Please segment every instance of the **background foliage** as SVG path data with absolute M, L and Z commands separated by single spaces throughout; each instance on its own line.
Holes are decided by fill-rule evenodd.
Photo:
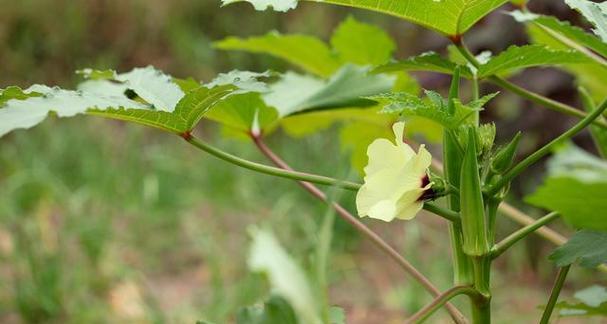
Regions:
M 28 133 L 16 132 L 0 140 L 0 322 L 187 322 L 203 318 L 221 323 L 241 307 L 251 305 L 267 295 L 268 288 L 245 268 L 249 224 L 264 224 L 275 229 L 282 243 L 305 264 L 313 250 L 325 208 L 286 180 L 274 179 L 236 169 L 195 152 L 174 138 L 118 122 L 77 118 L 73 120 L 50 120 Z M 235 68 L 262 71 L 268 68 L 282 71 L 289 65 L 273 57 L 213 49 L 213 42 L 231 36 L 243 38 L 262 35 L 275 28 L 282 33 L 312 34 L 327 41 L 337 25 L 350 15 L 386 29 L 397 41 L 396 54 L 400 58 L 446 47 L 447 42 L 437 34 L 393 18 L 341 8 L 302 3 L 300 10 L 284 14 L 257 12 L 236 4 L 219 10 L 219 1 L 178 0 L 174 1 L 110 1 L 27 0 L 3 3 L 0 13 L 0 73 L 0 85 L 41 83 L 73 86 L 77 77 L 70 72 L 85 67 L 125 69 L 151 64 L 171 74 L 208 80 L 217 73 Z M 337 219 L 330 278 L 332 303 L 347 308 L 349 323 L 390 322 L 423 305 L 429 298 L 407 279 Z M 495 285 L 509 288 L 496 299 L 496 318 L 515 314 L 513 321 L 527 322 L 537 317 L 553 277 L 551 265 L 541 261 L 551 247 L 533 238 L 500 261 Z M 566 118 L 544 110 L 527 109 L 531 105 L 505 93 L 483 114 L 483 118 L 499 117 L 499 144 L 520 129 L 526 131 L 522 146 L 524 154 L 569 126 Z M 416 222 L 394 227 L 372 224 L 433 277 L 449 280 L 447 243 L 432 239 L 443 229 L 441 224 L 420 216 Z M 297 168 L 345 177 L 356 171 L 347 169 L 349 156 L 339 154 L 338 131 L 332 127 L 322 134 L 295 141 L 276 133 L 270 143 Z M 499 12 L 488 17 L 468 38 L 473 48 L 503 51 L 508 44 L 526 42 L 523 26 Z M 554 69 L 529 70 L 516 81 L 566 103 L 577 100 L 572 76 Z M 208 121 L 201 130 L 230 151 L 261 160 L 251 147 L 238 139 L 226 140 L 214 135 L 221 131 Z M 581 23 L 560 1 L 532 1 L 533 10 Z M 544 167 L 539 165 L 514 185 L 516 194 L 530 193 L 536 187 Z M 566 288 L 569 296 L 591 283 L 590 272 L 576 268 Z M 450 80 L 446 77 L 417 72 L 423 88 L 444 89 Z M 581 138 L 578 144 L 592 151 L 591 138 Z M 505 233 L 515 226 L 505 221 L 498 229 Z M 352 208 L 352 196 L 339 197 Z M 300 159 L 302 149 L 306 149 L 306 159 Z M 339 47 L 339 38 L 330 45 Z M 552 127 L 543 127 L 548 119 Z M 133 170 L 126 174 L 118 169 Z

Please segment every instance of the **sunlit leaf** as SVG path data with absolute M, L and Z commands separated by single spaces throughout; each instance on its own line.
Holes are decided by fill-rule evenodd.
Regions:
M 147 109 L 147 107 L 143 104 L 136 102 L 125 97 L 111 96 L 106 96 L 76 91 L 71 91 L 39 85 L 35 85 L 22 92 L 27 98 L 19 94 L 19 98 L 7 100 L 2 105 L 3 109 L 0 109 L 0 137 L 13 130 L 33 127 L 41 122 L 52 112 L 59 117 L 70 117 L 84 113 L 89 109 L 107 109 L 111 107 L 117 107 Z M 33 92 L 37 95 L 30 96 Z
M 606 162 L 572 146 L 558 152 L 549 163 L 549 175 L 542 185 L 538 188 L 536 192 L 526 198 L 528 202 L 540 207 L 559 212 L 568 223 L 577 228 L 584 229 L 602 230 L 607 231 L 607 218 L 604 213 L 607 209 L 607 200 L 604 196 L 607 191 L 607 162 Z
M 583 230 L 574 234 L 568 242 L 554 251 L 549 257 L 557 266 L 561 267 L 569 265 L 575 262 L 579 262 L 581 267 L 594 268 L 601 264 L 607 263 L 607 232 L 601 231 Z
M 556 307 L 559 311 L 559 316 L 603 316 L 607 317 L 607 289 L 602 286 L 595 285 L 576 292 L 574 296 L 579 302 L 576 303 L 572 302 L 561 302 L 556 305 Z
M 175 110 L 170 112 L 164 111 L 159 111 L 147 108 L 134 109 L 116 108 L 111 107 L 107 109 L 90 109 L 88 113 L 94 115 L 109 118 L 129 121 L 179 134 L 189 131 L 197 124 L 205 113 L 219 102 L 231 94 L 236 88 L 230 85 L 225 85 L 210 89 L 203 87 L 193 91 L 186 95 L 179 101 Z

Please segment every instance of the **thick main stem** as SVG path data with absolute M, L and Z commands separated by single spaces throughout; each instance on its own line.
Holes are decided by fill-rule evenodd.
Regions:
M 326 194 L 317 187 L 311 183 L 303 181 L 298 181 L 299 185 L 311 194 L 320 200 L 331 205 L 340 217 L 350 224 L 394 260 L 429 292 L 435 297 L 440 295 L 440 291 L 418 270 L 393 248 L 378 235 L 355 217 L 339 204 L 335 202 L 330 203 L 327 198 Z M 285 170 L 294 171 L 291 167 L 270 149 L 260 137 L 256 136 L 252 136 L 253 141 L 261 152 L 278 167 Z M 453 319 L 456 323 L 466 323 L 465 317 L 451 304 L 447 304 L 447 309 Z

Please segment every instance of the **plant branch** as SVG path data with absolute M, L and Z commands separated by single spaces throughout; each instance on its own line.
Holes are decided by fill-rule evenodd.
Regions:
M 559 112 L 580 118 L 585 118 L 588 114 L 571 106 L 564 104 L 528 90 L 521 87 L 503 78 L 496 75 L 488 77 L 489 81 L 518 95 L 529 100 L 555 111 Z M 465 57 L 468 62 L 476 67 L 480 66 L 480 64 L 476 58 L 462 42 L 454 43 L 454 44 L 460 53 Z M 593 120 L 593 123 L 607 130 L 607 123 L 603 120 Z
M 441 307 L 453 298 L 460 295 L 465 294 L 473 298 L 483 298 L 483 296 L 470 286 L 456 286 L 442 293 L 435 299 L 429 304 L 416 313 L 405 322 L 408 323 L 421 323 L 425 321 Z
M 182 136 L 187 142 L 200 149 L 218 158 L 241 167 L 261 173 L 294 180 L 311 182 L 318 184 L 332 186 L 353 191 L 357 191 L 361 186 L 360 184 L 336 179 L 328 177 L 306 173 L 272 167 L 262 164 L 249 161 L 223 151 L 189 134 Z
M 526 214 L 517 208 L 505 202 L 503 202 L 499 205 L 498 210 L 513 221 L 520 225 L 527 226 L 532 224 L 537 220 Z M 566 243 L 568 239 L 566 237 L 544 225 L 538 229 L 533 233 L 541 237 L 557 246 L 560 246 Z M 441 161 L 433 159 L 432 166 L 435 171 L 439 173 L 443 173 L 443 166 Z M 604 273 L 607 273 L 607 265 L 602 264 L 597 267 L 597 269 Z
M 552 141 L 533 153 L 513 167 L 507 172 L 495 183 L 486 190 L 486 193 L 489 197 L 493 195 L 531 165 L 535 163 L 543 157 L 551 152 L 555 146 L 572 137 L 581 131 L 589 125 L 607 109 L 607 99 L 596 109 L 579 122 L 573 127 Z
M 325 193 L 313 184 L 305 181 L 298 181 L 299 185 L 315 197 L 331 206 L 341 218 L 350 224 L 364 236 L 366 237 L 380 249 L 396 262 L 428 291 L 434 296 L 439 296 L 440 292 L 428 279 L 399 253 L 379 236 L 337 202 L 329 202 Z M 253 141 L 262 154 L 263 154 L 278 167 L 284 170 L 294 171 L 291 167 L 267 146 L 261 137 L 257 136 L 251 136 Z M 452 305 L 448 303 L 447 308 L 453 320 L 457 323 L 466 323 L 465 317 Z
M 460 221 L 460 217 L 458 213 L 448 209 L 443 208 L 434 204 L 426 202 L 423 207 L 425 210 L 435 214 L 447 220 L 455 223 L 459 223 Z
M 556 280 L 552 289 L 551 294 L 543 314 L 539 324 L 548 324 L 553 311 L 563 286 L 571 265 L 569 265 L 559 269 Z
M 530 234 L 530 233 L 534 232 L 539 228 L 549 223 L 559 217 L 559 215 L 557 212 L 553 212 L 539 219 L 533 223 L 526 226 L 513 233 L 494 246 L 491 252 L 491 257 L 494 258 L 500 257 L 499 256 L 513 245 Z

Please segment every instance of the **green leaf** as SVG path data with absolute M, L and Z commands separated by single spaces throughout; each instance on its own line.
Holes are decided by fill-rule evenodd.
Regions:
M 177 106 L 173 112 L 159 111 L 147 108 L 139 109 L 118 108 L 100 109 L 91 109 L 87 112 L 92 115 L 133 122 L 171 132 L 178 134 L 190 131 L 200 120 L 207 111 L 226 98 L 235 91 L 236 87 L 229 85 L 215 87 L 211 89 L 202 86 L 186 95 L 178 102 Z
M 392 0 L 307 0 L 309 1 L 326 3 L 370 10 L 379 12 L 398 17 L 437 31 L 446 35 L 458 35 L 463 33 L 473 26 L 479 20 L 509 0 L 402 0 L 398 1 Z M 297 6 L 297 0 L 223 0 L 224 5 L 239 1 L 246 1 L 252 3 L 257 10 L 264 10 L 271 6 L 277 11 L 286 11 Z
M 542 45 L 528 45 L 520 47 L 511 45 L 507 50 L 492 58 L 485 64 L 481 65 L 478 70 L 478 75 L 480 79 L 488 76 L 510 72 L 517 69 L 542 66 L 571 64 L 576 63 L 588 63 L 589 59 L 585 56 L 574 50 L 554 50 Z
M 283 78 L 270 86 L 271 92 L 264 95 L 263 97 L 267 105 L 277 108 L 280 116 L 286 116 L 307 110 L 327 108 L 366 106 L 372 105 L 373 102 L 362 98 L 391 90 L 395 82 L 395 77 L 383 75 L 369 75 L 367 67 L 360 67 L 347 64 L 326 81 L 290 72 L 285 74 Z
M 218 86 L 233 85 L 239 89 L 238 93 L 255 92 L 263 93 L 270 91 L 265 82 L 259 80 L 269 78 L 275 75 L 275 74 L 269 71 L 260 73 L 247 71 L 234 70 L 227 73 L 220 73 L 216 78 L 206 85 L 209 89 Z
M 318 306 L 313 297 L 312 290 L 305 274 L 301 269 L 282 247 L 270 232 L 262 230 L 256 230 L 252 231 L 253 241 L 250 251 L 248 262 L 249 267 L 252 271 L 266 273 L 274 292 L 286 300 L 292 307 L 301 323 L 317 324 L 321 323 Z
M 219 122 L 242 133 L 257 132 L 264 130 L 275 122 L 278 117 L 278 113 L 274 108 L 267 106 L 258 93 L 247 93 L 243 94 L 234 95 L 220 102 L 204 116 L 207 118 Z
M 594 268 L 601 264 L 607 263 L 607 232 L 601 231 L 583 230 L 574 234 L 572 238 L 565 244 L 554 251 L 549 257 L 558 267 L 561 267 L 569 265 L 579 261 L 581 267 Z
M 331 39 L 331 44 L 334 50 L 342 61 L 362 65 L 377 65 L 386 63 L 391 57 L 396 48 L 396 45 L 390 36 L 379 27 L 363 23 L 350 16 L 338 26 Z
M 373 70 L 374 73 L 380 73 L 398 71 L 429 71 L 451 75 L 457 66 L 457 64 L 449 60 L 434 52 L 427 52 L 402 61 L 390 63 L 378 67 Z M 461 76 L 469 78 L 473 77 L 472 71 L 467 67 L 461 67 Z
M 174 83 L 172 77 L 161 72 L 150 66 L 143 68 L 136 68 L 129 72 L 117 75 L 116 80 L 122 82 L 127 89 L 131 90 L 148 103 L 155 109 L 162 111 L 173 111 L 179 101 L 184 95 L 178 85 Z
M 595 29 L 593 31 L 605 42 L 607 42 L 607 3 L 604 2 L 600 3 L 595 3 L 590 1 L 584 0 L 565 0 L 566 4 L 567 4 L 572 8 L 578 10 L 589 22 L 594 25 Z
M 521 22 L 531 23 L 545 32 L 567 47 L 573 49 L 578 49 L 581 47 L 587 47 L 607 58 L 607 43 L 605 43 L 600 39 L 578 27 L 572 25 L 566 21 L 561 21 L 551 16 L 546 16 L 528 13 L 524 13 L 520 11 L 515 11 L 510 14 L 518 21 Z
M 147 106 L 124 97 L 112 96 L 106 96 L 90 93 L 64 90 L 57 88 L 52 88 L 41 85 L 35 85 L 25 90 L 22 94 L 15 89 L 8 91 L 14 93 L 10 96 L 17 94 L 17 98 L 11 99 L 4 102 L 0 111 L 0 137 L 13 130 L 33 127 L 41 122 L 52 112 L 59 117 L 71 117 L 75 115 L 84 113 L 89 109 L 93 108 L 100 109 L 107 109 L 111 107 L 124 107 L 145 109 Z
M 341 64 L 325 43 L 314 37 L 303 35 L 283 35 L 276 32 L 272 32 L 262 36 L 244 39 L 234 37 L 230 37 L 215 43 L 215 47 L 224 50 L 239 50 L 254 53 L 268 54 L 277 57 L 303 69 L 304 71 L 312 73 L 322 77 L 327 77 L 334 73 L 339 68 Z
M 549 162 L 549 176 L 536 192 L 526 198 L 528 202 L 536 206 L 559 212 L 568 223 L 577 228 L 607 231 L 607 219 L 603 211 L 607 210 L 607 199 L 603 198 L 607 190 L 607 162 L 597 158 L 577 148 L 572 146 L 558 152 L 554 158 Z

